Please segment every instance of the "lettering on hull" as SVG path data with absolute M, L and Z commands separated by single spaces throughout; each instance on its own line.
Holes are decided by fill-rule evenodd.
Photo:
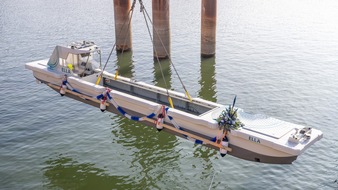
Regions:
M 69 73 L 70 74 L 71 73 L 69 69 L 67 68 L 62 67 L 61 70 L 61 71 L 65 73 Z
M 255 142 L 256 143 L 260 143 L 260 139 L 256 137 L 249 136 L 249 140 Z

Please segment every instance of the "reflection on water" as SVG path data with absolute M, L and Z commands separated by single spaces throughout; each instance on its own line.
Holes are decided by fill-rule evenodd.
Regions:
M 199 83 L 201 87 L 199 91 L 199 96 L 200 98 L 214 102 L 217 102 L 216 88 L 215 69 L 215 57 L 211 58 L 207 58 L 207 59 L 202 58 L 200 67 L 200 71 L 201 75 L 200 78 Z
M 106 113 L 102 114 L 96 109 L 67 98 L 63 99 L 55 92 L 44 85 L 36 85 L 31 71 L 24 70 L 24 63 L 49 57 L 54 46 L 84 39 L 92 40 L 102 47 L 104 64 L 114 39 L 114 17 L 111 0 L 97 1 L 82 0 L 64 1 L 51 1 L 34 0 L 18 1 L 0 0 L 0 44 L 7 44 L 1 46 L 0 95 L 0 153 L 0 189 L 40 189 L 42 183 L 53 189 L 112 189 L 208 189 L 214 172 L 218 171 L 211 189 L 223 189 L 227 186 L 233 189 L 324 189 L 338 189 L 337 121 L 338 89 L 337 65 L 338 33 L 338 1 L 333 0 L 319 1 L 290 0 L 282 1 L 218 1 L 219 12 L 217 32 L 217 48 L 216 64 L 201 64 L 200 75 L 198 70 L 199 54 L 199 18 L 200 3 L 192 0 L 184 1 L 172 1 L 172 57 L 178 62 L 187 64 L 176 65 L 190 93 L 209 100 L 216 100 L 225 104 L 230 103 L 234 93 L 239 96 L 238 106 L 251 112 L 264 113 L 284 120 L 322 129 L 325 137 L 306 151 L 290 166 L 266 165 L 244 161 L 230 156 L 220 159 L 217 150 L 214 157 L 212 150 L 191 143 L 166 133 L 158 133 L 154 129 L 115 115 L 110 126 Z M 144 38 L 149 36 L 144 28 L 143 14 L 134 14 L 133 21 L 134 52 L 127 52 L 125 57 L 112 56 L 111 63 L 117 59 L 121 75 L 134 77 L 163 87 L 163 82 L 156 64 L 152 65 L 152 45 Z M 167 64 L 167 67 L 165 76 L 171 88 L 182 90 L 177 78 Z M 61 158 L 52 156 L 56 152 L 68 156 Z M 113 64 L 108 64 L 109 72 L 114 73 Z M 217 89 L 211 88 L 215 84 L 217 79 Z M 150 71 L 155 66 L 155 72 Z
M 154 75 L 154 79 L 153 81 L 155 85 L 161 87 L 171 89 L 171 72 L 170 61 L 168 60 L 161 60 L 160 62 L 161 66 L 157 61 L 154 61 L 154 69 L 153 73 Z M 161 71 L 161 67 L 162 69 L 162 71 L 164 76 L 163 78 Z
M 200 98 L 214 102 L 217 102 L 216 89 L 215 68 L 215 57 L 211 57 L 213 58 L 201 58 L 200 71 L 200 78 L 199 82 L 200 86 L 200 90 L 198 91 L 198 95 Z M 214 173 L 210 171 L 214 171 L 211 159 L 214 159 L 218 152 L 213 149 L 212 149 L 205 147 L 200 146 L 200 148 L 195 149 L 194 152 L 194 157 L 204 158 L 203 159 L 204 163 L 203 164 L 203 168 L 209 173 Z
M 134 78 L 133 77 L 134 72 L 133 71 L 134 67 L 132 57 L 133 54 L 132 51 L 128 51 L 123 53 L 117 53 L 117 59 L 116 63 L 119 70 L 119 74 L 122 76 L 130 78 Z

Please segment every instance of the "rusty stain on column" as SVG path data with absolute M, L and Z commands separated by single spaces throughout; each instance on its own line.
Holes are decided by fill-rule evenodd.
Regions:
M 130 14 L 128 14 L 131 7 L 131 5 L 130 0 L 114 0 L 114 13 L 115 25 L 116 49 L 118 52 L 131 50 L 130 49 L 132 48 L 131 29 L 131 23 L 128 24 L 130 18 Z
M 217 0 L 202 0 L 201 7 L 201 56 L 204 57 L 212 57 L 215 55 L 216 41 L 216 28 L 217 8 Z
M 153 49 L 154 53 L 153 52 L 154 57 L 159 57 L 157 58 L 164 59 L 170 57 L 170 19 L 169 4 L 169 0 L 152 0 L 152 7 L 153 27 L 153 31 L 154 45 Z M 167 51 L 169 55 L 167 55 L 166 51 Z

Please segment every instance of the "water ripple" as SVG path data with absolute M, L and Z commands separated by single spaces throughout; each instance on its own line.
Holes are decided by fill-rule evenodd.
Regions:
M 216 58 L 210 59 L 201 59 L 199 54 L 200 48 L 200 4 L 192 0 L 184 1 L 171 1 L 171 22 L 172 60 L 191 95 L 227 104 L 231 103 L 233 96 L 237 95 L 237 105 L 250 112 L 266 114 L 284 120 L 317 128 L 324 132 L 324 138 L 312 146 L 291 165 L 277 165 L 259 164 L 241 160 L 228 156 L 221 158 L 217 151 L 200 146 L 144 125 L 110 113 L 102 113 L 95 108 L 61 96 L 44 85 L 37 85 L 30 71 L 24 69 L 24 63 L 49 57 L 55 45 L 65 45 L 72 41 L 87 39 L 92 40 L 102 47 L 103 53 L 102 59 L 106 60 L 114 41 L 114 18 L 111 0 L 104 0 L 99 2 L 86 0 L 63 1 L 13 0 L 1 0 L 0 5 L 0 66 L 0 153 L 0 185 L 2 189 L 196 189 L 218 189 L 338 189 L 337 127 L 338 83 L 337 71 L 338 27 L 336 23 L 338 4 L 335 0 L 315 1 L 294 0 L 278 1 L 218 1 Z M 151 42 L 147 38 L 142 15 L 135 13 L 133 23 L 133 51 L 123 55 L 113 54 L 107 70 L 114 71 L 115 66 L 120 66 L 122 75 L 163 87 L 164 82 L 153 59 Z M 182 91 L 180 82 L 169 63 L 163 62 L 168 88 Z M 151 7 L 150 2 L 145 2 L 146 7 Z M 215 173 L 214 182 L 210 183 Z

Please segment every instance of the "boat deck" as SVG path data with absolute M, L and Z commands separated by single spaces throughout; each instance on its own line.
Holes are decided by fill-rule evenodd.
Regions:
M 246 113 L 242 111 L 239 111 L 239 117 L 241 121 L 245 124 L 243 128 L 254 132 L 278 139 L 279 139 L 286 134 L 287 134 L 291 131 L 296 128 L 302 128 L 302 126 L 287 122 L 274 118 L 270 117 L 260 114 L 252 114 Z

